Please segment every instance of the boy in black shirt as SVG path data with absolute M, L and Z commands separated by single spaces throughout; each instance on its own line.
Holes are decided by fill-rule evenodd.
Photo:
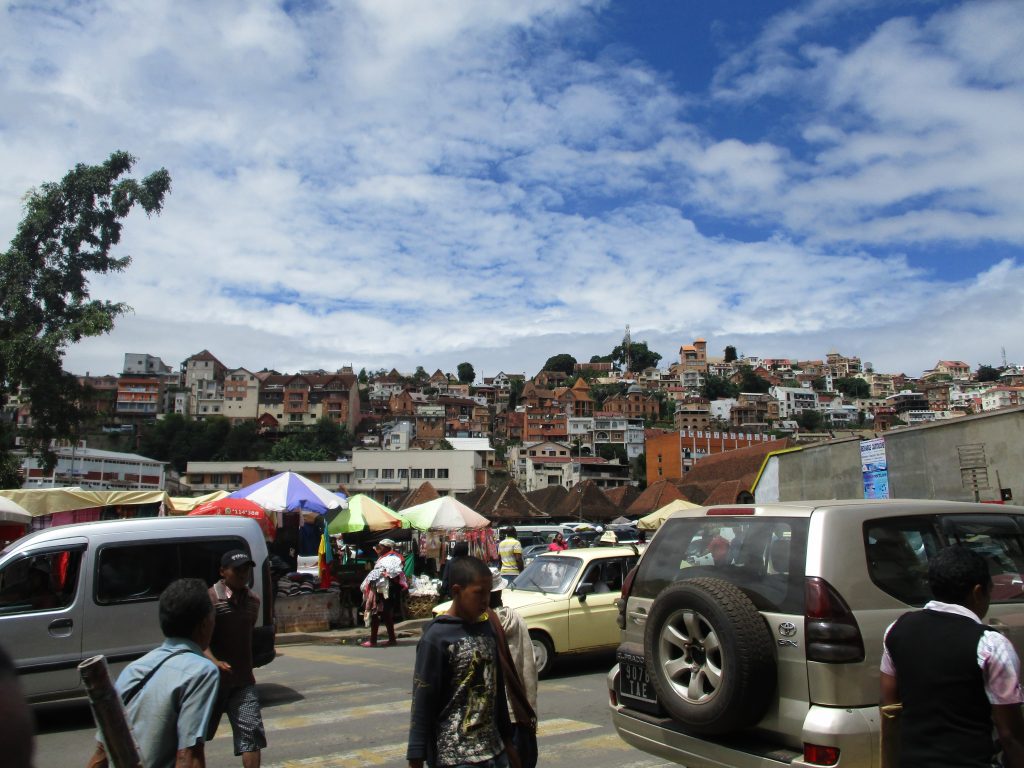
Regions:
M 477 558 L 466 556 L 453 561 L 449 577 L 453 601 L 448 612 L 436 618 L 425 630 L 417 646 L 412 711 L 407 753 L 410 768 L 422 768 L 424 762 L 435 767 L 519 768 L 519 760 L 512 744 L 512 731 L 495 637 L 487 616 L 493 577 L 487 565 Z

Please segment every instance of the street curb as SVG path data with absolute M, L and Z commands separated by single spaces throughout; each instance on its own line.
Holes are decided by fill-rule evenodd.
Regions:
M 300 644 L 336 645 L 352 645 L 361 643 L 369 638 L 369 629 L 363 626 L 336 630 L 330 630 L 322 632 L 300 632 L 278 633 L 275 638 L 275 646 L 282 646 Z M 420 635 L 423 627 L 432 619 L 412 619 L 395 624 L 396 636 L 400 638 L 414 638 Z

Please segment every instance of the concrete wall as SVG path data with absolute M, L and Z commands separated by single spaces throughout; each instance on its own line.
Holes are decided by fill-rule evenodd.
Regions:
M 999 487 L 1008 488 L 1013 492 L 1013 504 L 1024 505 L 1024 408 L 1014 408 L 884 433 L 891 498 L 920 498 L 974 501 L 973 490 L 963 487 L 957 447 L 966 444 L 984 444 L 990 489 L 980 491 L 980 501 L 1000 499 Z M 762 475 L 766 481 L 756 489 L 755 498 L 759 501 L 785 501 L 842 498 L 863 498 L 859 442 L 855 439 L 826 443 L 771 457 Z

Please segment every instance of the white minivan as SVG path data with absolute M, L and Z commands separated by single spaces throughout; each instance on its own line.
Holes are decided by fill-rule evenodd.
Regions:
M 268 551 L 261 530 L 254 520 L 225 516 L 141 518 L 60 526 L 38 531 L 13 542 L 0 553 L 0 643 L 14 659 L 25 694 L 32 703 L 83 696 L 77 664 L 97 654 L 106 655 L 113 678 L 126 663 L 140 657 L 163 641 L 158 618 L 158 599 L 163 589 L 173 580 L 185 577 L 201 578 L 209 585 L 218 579 L 221 556 L 232 548 L 247 551 L 255 563 L 251 588 L 262 602 L 262 616 L 254 637 L 254 660 L 259 667 L 274 658 L 273 612 Z

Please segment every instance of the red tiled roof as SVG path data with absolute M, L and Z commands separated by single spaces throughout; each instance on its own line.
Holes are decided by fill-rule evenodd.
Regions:
M 664 506 L 672 501 L 679 499 L 685 500 L 684 496 L 675 485 L 666 480 L 659 480 L 648 486 L 625 511 L 628 516 L 641 516 L 649 514 Z
M 435 499 L 440 498 L 440 495 L 434 487 L 429 481 L 424 481 L 404 498 L 400 501 L 399 505 L 394 508 L 397 511 L 403 510 L 421 503 Z
M 750 491 L 767 455 L 772 452 L 790 447 L 796 442 L 789 438 L 758 443 L 748 447 L 707 456 L 697 461 L 691 470 L 675 483 L 687 500 L 702 505 L 706 504 L 709 498 L 718 498 L 717 488 L 724 483 L 735 481 L 739 483 L 739 491 Z M 732 489 L 727 486 L 721 493 L 728 495 Z M 726 503 L 735 503 L 735 495 Z
M 525 496 L 534 506 L 548 514 L 553 514 L 555 510 L 569 493 L 562 485 L 550 485 L 544 488 L 535 490 L 525 494 Z
M 601 490 L 594 481 L 587 479 L 573 486 L 554 512 L 552 516 L 564 519 L 595 521 L 609 521 L 619 516 L 620 512 L 618 508 Z
M 635 485 L 624 485 L 618 487 L 604 490 L 604 493 L 620 510 L 624 511 L 639 497 L 640 492 Z

